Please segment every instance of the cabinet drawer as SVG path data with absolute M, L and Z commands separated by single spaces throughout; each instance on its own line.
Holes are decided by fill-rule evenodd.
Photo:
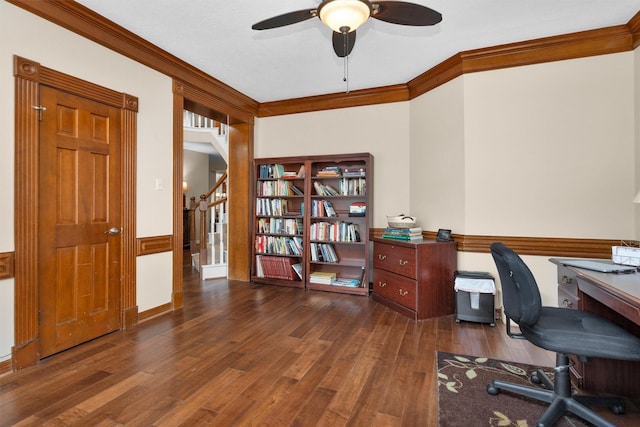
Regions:
M 566 308 L 579 309 L 578 285 L 577 280 L 576 273 L 564 266 L 558 266 L 557 273 L 558 286 L 557 290 L 558 300 L 558 306 L 562 308 Z
M 566 290 L 566 292 L 577 295 L 578 290 L 577 279 L 577 273 L 564 266 L 560 265 L 557 270 L 557 276 L 558 286 Z
M 414 279 L 416 278 L 416 253 L 415 248 L 410 248 L 398 246 L 391 244 L 383 244 L 376 242 L 374 245 L 374 253 L 373 260 L 374 268 L 383 269 L 392 272 Z
M 416 310 L 417 306 L 416 302 L 417 298 L 417 285 L 415 281 L 410 279 L 384 270 L 374 269 L 373 292 L 396 302 L 412 310 Z
M 563 288 L 562 286 L 558 286 L 558 306 L 561 308 L 579 309 L 579 297 L 575 294 L 570 293 L 567 289 Z

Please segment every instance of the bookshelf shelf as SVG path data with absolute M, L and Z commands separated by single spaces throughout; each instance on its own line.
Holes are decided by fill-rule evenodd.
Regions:
M 255 172 L 253 230 L 253 257 L 251 271 L 252 282 L 362 295 L 369 295 L 369 279 L 366 274 L 369 270 L 370 249 L 369 238 L 372 214 L 373 156 L 367 153 L 318 156 L 264 158 L 255 160 Z M 298 252 L 287 249 L 287 239 L 295 239 L 299 245 Z M 299 274 L 290 274 L 295 264 Z

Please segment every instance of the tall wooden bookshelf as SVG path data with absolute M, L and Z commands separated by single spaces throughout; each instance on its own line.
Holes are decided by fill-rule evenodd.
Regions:
M 369 235 L 371 224 L 373 200 L 373 156 L 368 153 L 317 156 L 264 158 L 255 160 L 255 188 L 253 224 L 253 251 L 251 277 L 252 282 L 352 294 L 369 295 L 369 281 L 368 277 L 370 253 Z

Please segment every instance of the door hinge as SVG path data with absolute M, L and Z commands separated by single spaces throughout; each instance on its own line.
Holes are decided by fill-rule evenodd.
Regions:
M 43 117 L 43 112 L 46 111 L 46 107 L 42 106 L 33 106 L 31 107 L 35 110 L 38 110 L 39 114 L 39 121 L 42 121 Z

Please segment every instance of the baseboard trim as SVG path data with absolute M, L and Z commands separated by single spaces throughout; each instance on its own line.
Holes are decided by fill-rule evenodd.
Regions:
M 0 376 L 13 372 L 12 365 L 12 361 L 13 360 L 10 359 L 0 362 Z
M 139 321 L 141 322 L 157 316 L 163 314 L 167 312 L 172 311 L 172 303 L 167 303 L 161 305 L 139 313 Z

